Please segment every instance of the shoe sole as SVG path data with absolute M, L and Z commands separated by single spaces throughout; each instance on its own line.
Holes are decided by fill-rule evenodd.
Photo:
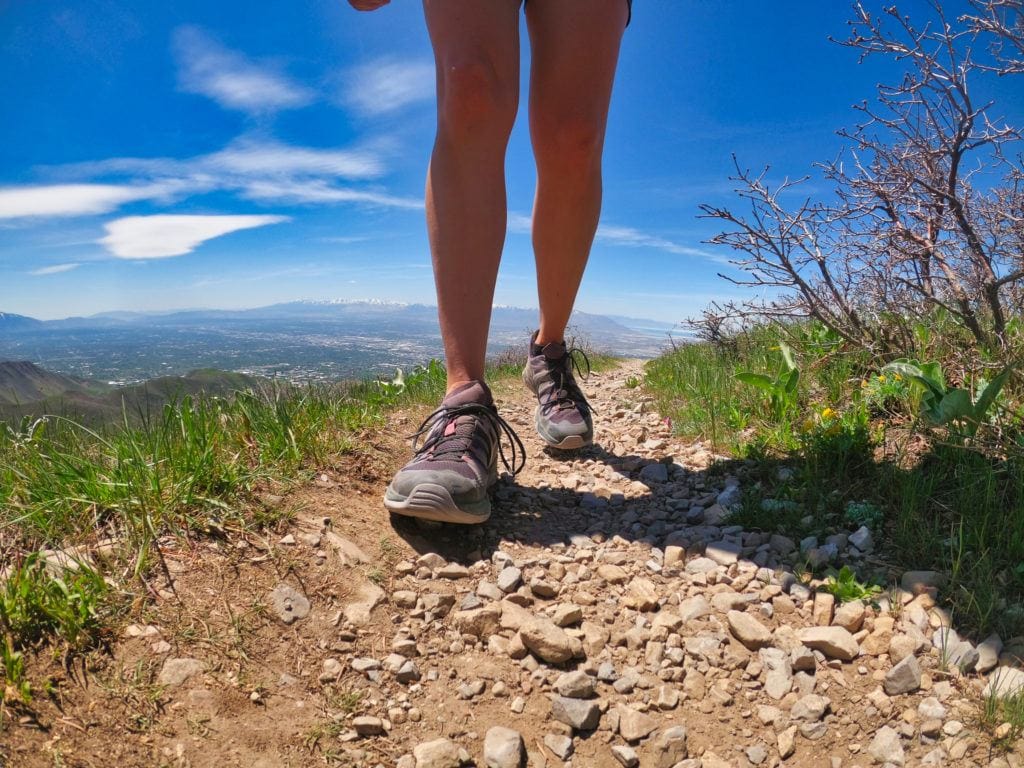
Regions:
M 400 496 L 389 487 L 384 498 L 384 505 L 393 514 L 440 522 L 463 524 L 479 524 L 487 521 L 491 513 L 490 501 L 486 496 L 480 501 L 457 505 L 447 488 L 439 484 L 431 483 L 421 483 L 406 497 Z
M 535 427 L 538 434 L 541 438 L 549 447 L 562 450 L 571 450 L 580 449 L 593 443 L 592 435 L 589 439 L 586 435 L 573 434 L 575 435 L 567 435 L 561 439 L 557 439 L 547 433 L 542 427 L 541 412 L 539 405 L 535 411 Z

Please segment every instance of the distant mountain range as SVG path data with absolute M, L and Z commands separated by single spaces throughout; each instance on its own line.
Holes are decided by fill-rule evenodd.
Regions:
M 298 301 L 245 310 L 187 310 L 159 313 L 109 312 L 92 316 L 43 321 L 20 315 L 0 312 L 0 360 L 27 360 L 71 379 L 86 379 L 116 386 L 136 383 L 162 376 L 182 376 L 197 368 L 226 370 L 298 381 L 363 378 L 443 356 L 435 306 L 374 301 Z M 572 316 L 570 332 L 595 348 L 632 357 L 654 357 L 667 345 L 671 324 L 625 317 L 610 317 L 579 312 Z M 492 316 L 489 353 L 496 354 L 510 347 L 523 348 L 536 322 L 536 310 L 496 306 Z

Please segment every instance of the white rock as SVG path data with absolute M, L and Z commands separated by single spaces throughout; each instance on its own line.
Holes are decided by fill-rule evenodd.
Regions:
M 165 661 L 157 678 L 157 684 L 168 687 L 180 686 L 193 676 L 203 672 L 205 668 L 204 663 L 197 659 L 191 658 L 170 658 Z
M 888 764 L 896 766 L 903 766 L 905 762 L 905 754 L 898 732 L 889 726 L 885 726 L 878 730 L 867 749 L 868 754 L 876 763 L 884 765 Z
M 798 631 L 798 637 L 803 644 L 815 650 L 819 650 L 828 657 L 839 659 L 843 661 L 851 661 L 859 655 L 860 651 L 859 645 L 853 635 L 844 628 L 831 626 L 833 627 L 812 627 Z
M 921 669 L 915 656 L 909 655 L 887 673 L 884 682 L 885 693 L 890 696 L 894 696 L 912 692 L 918 690 L 921 685 Z
M 484 743 L 484 761 L 487 768 L 520 768 L 524 757 L 524 746 L 522 737 L 519 732 L 512 729 L 500 726 L 494 726 L 487 731 Z

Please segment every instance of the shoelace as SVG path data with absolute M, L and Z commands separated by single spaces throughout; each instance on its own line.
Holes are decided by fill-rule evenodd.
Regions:
M 486 419 L 495 429 L 498 435 L 497 446 L 500 459 L 505 469 L 515 476 L 524 468 L 526 459 L 524 445 L 512 427 L 497 413 L 495 408 L 476 403 L 468 403 L 455 406 L 442 406 L 427 416 L 416 432 L 409 436 L 413 441 L 413 449 L 416 456 L 424 455 L 432 450 L 435 457 L 450 455 L 458 456 L 470 450 L 472 442 L 471 436 L 457 433 L 445 434 L 448 424 L 463 415 L 475 415 Z M 417 444 L 421 436 L 430 432 L 440 419 L 442 426 L 431 435 L 417 449 Z M 511 462 L 507 458 L 503 447 L 502 436 L 506 438 L 510 446 Z
M 545 412 L 554 408 L 580 408 L 588 412 L 594 411 L 571 374 L 574 369 L 584 380 L 589 377 L 591 370 L 589 359 L 583 350 L 573 347 L 558 361 L 549 361 L 549 369 L 557 377 L 556 386 L 541 407 Z M 584 374 L 577 356 L 581 357 L 586 367 L 586 373 Z

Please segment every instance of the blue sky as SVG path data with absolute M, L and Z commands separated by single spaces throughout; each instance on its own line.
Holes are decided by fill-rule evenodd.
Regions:
M 401 0 L 371 14 L 355 13 L 344 0 L 139 3 L 110 0 L 15 0 L 0 5 L 0 98 L 6 118 L 0 122 L 0 310 L 48 318 L 115 310 L 248 307 L 297 299 L 376 299 L 434 303 L 421 197 L 434 126 L 432 58 L 419 3 Z M 701 243 L 716 230 L 697 216 L 699 202 L 728 203 L 732 152 L 751 168 L 771 163 L 774 177 L 801 176 L 842 147 L 833 130 L 855 122 L 850 104 L 872 95 L 875 83 L 894 74 L 881 61 L 857 65 L 856 54 L 826 40 L 844 35 L 850 6 L 844 2 L 699 2 L 692 0 L 638 0 L 622 49 L 606 141 L 603 218 L 577 306 L 586 311 L 677 321 L 738 290 L 716 277 L 730 254 Z M 507 157 L 510 225 L 494 303 L 536 306 L 528 223 L 535 175 L 522 108 Z M 524 94 L 530 52 L 523 33 Z M 917 0 L 900 5 L 912 15 L 927 5 Z

